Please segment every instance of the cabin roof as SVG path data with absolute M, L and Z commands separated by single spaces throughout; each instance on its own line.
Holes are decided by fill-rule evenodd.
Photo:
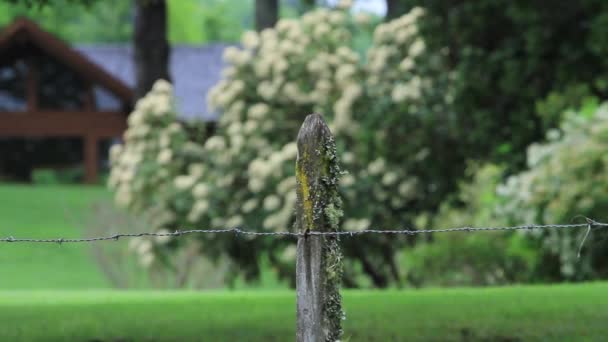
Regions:
M 126 103 L 131 103 L 134 97 L 135 73 L 133 50 L 131 44 L 77 44 L 71 46 L 52 34 L 44 30 L 34 22 L 26 18 L 17 18 L 0 32 L 0 53 L 16 48 L 25 42 L 31 42 L 51 56 L 61 61 L 89 81 L 101 85 Z M 206 98 L 208 92 L 221 78 L 221 71 L 224 66 L 222 59 L 224 49 L 230 45 L 221 43 L 214 43 L 200 46 L 184 45 L 175 45 L 171 47 L 170 62 L 170 71 L 180 118 L 185 119 L 217 120 L 217 114 L 208 110 Z M 103 101 L 112 101 L 111 97 L 98 95 L 97 100 L 99 107 L 107 106 Z
M 222 57 L 223 51 L 228 45 L 217 43 L 200 46 L 190 46 L 182 45 L 172 46 L 170 58 L 170 71 L 180 118 L 189 119 L 216 120 L 217 114 L 209 111 L 207 107 L 206 94 L 221 78 L 221 71 L 223 67 Z M 131 87 L 135 87 L 135 72 L 132 46 L 125 44 L 114 44 L 110 45 L 76 45 L 74 48 Z
M 0 32 L 0 56 L 6 51 L 19 48 L 25 44 L 33 44 L 46 53 L 60 61 L 71 68 L 84 78 L 93 83 L 97 83 L 103 86 L 119 98 L 126 103 L 131 103 L 134 97 L 132 89 L 119 78 L 107 70 L 101 67 L 57 37 L 50 33 L 44 30 L 34 22 L 26 18 L 19 17 Z

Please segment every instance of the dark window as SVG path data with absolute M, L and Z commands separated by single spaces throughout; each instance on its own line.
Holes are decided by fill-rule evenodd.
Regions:
M 38 72 L 38 105 L 40 109 L 47 110 L 81 110 L 85 107 L 84 102 L 86 95 L 86 84 L 73 70 L 61 63 L 47 56 L 40 56 L 36 61 Z
M 26 86 L 26 79 L 27 69 L 25 63 L 18 61 L 5 65 L 0 65 L 0 111 L 25 111 L 27 107 Z

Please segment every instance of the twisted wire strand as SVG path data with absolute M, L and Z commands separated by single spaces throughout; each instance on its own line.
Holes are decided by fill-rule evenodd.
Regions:
M 16 238 L 12 236 L 4 238 L 0 238 L 0 242 L 13 243 L 55 243 L 59 244 L 68 243 L 85 243 L 103 241 L 116 241 L 122 238 L 153 237 L 179 237 L 184 235 L 201 234 L 233 234 L 236 236 L 255 236 L 295 237 L 297 238 L 309 236 L 344 236 L 351 237 L 363 235 L 379 234 L 404 235 L 413 235 L 439 233 L 466 232 L 495 231 L 529 230 L 546 229 L 563 229 L 594 228 L 603 228 L 608 227 L 608 223 L 598 222 L 588 218 L 584 218 L 588 221 L 584 223 L 565 224 L 527 225 L 495 227 L 467 227 L 415 230 L 406 228 L 402 229 L 385 230 L 379 229 L 368 229 L 357 231 L 331 231 L 323 232 L 319 231 L 297 232 L 268 232 L 244 230 L 238 227 L 222 229 L 207 229 L 177 230 L 173 232 L 153 232 L 131 233 L 120 233 L 107 236 L 84 238 Z

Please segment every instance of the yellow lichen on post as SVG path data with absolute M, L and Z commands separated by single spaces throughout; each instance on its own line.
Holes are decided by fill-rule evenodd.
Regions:
M 342 215 L 341 202 L 338 192 L 338 180 L 340 173 L 337 161 L 333 136 L 320 115 L 312 114 L 307 117 L 298 134 L 298 155 L 296 163 L 297 196 L 296 213 L 296 229 L 305 235 L 299 237 L 297 249 L 296 270 L 297 304 L 297 341 L 316 342 L 340 340 L 342 333 L 341 322 L 343 315 L 339 290 L 342 272 L 342 260 L 337 236 L 324 236 L 306 234 L 310 232 L 322 232 L 337 231 L 339 220 Z
M 301 192 L 303 211 L 303 216 L 305 219 L 306 227 L 309 231 L 312 227 L 313 223 L 313 204 L 310 196 L 308 180 L 304 171 L 302 167 L 301 168 L 302 163 L 297 163 L 296 170 L 296 177 L 298 190 Z M 305 153 L 303 158 L 306 158 Z M 300 158 L 297 159 L 300 160 Z

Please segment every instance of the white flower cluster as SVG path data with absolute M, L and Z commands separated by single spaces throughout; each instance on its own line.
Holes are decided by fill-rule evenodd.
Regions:
M 249 189 L 255 193 L 259 192 L 266 185 L 266 181 L 272 176 L 277 177 L 277 178 L 282 176 L 282 165 L 287 162 L 294 163 L 297 153 L 297 147 L 295 141 L 287 144 L 279 151 L 270 155 L 268 158 L 255 158 L 249 165 L 248 171 L 249 179 Z
M 217 184 L 219 179 L 231 176 L 236 186 L 230 190 L 232 197 L 242 199 L 240 204 L 227 203 L 222 206 L 223 217 L 211 218 L 214 224 L 226 224 L 232 217 L 244 218 L 249 222 L 258 220 L 265 230 L 284 230 L 291 226 L 296 197 L 293 170 L 297 149 L 293 139 L 305 115 L 315 110 L 331 115 L 335 107 L 342 120 L 334 120 L 337 129 L 352 130 L 356 127 L 350 117 L 351 107 L 363 91 L 355 78 L 360 77 L 360 57 L 349 46 L 351 35 L 347 24 L 351 19 L 344 8 L 339 10 L 319 9 L 307 13 L 299 19 L 281 19 L 274 29 L 266 29 L 260 33 L 248 32 L 242 36 L 242 48 L 230 48 L 225 51 L 224 58 L 229 65 L 223 74 L 224 78 L 208 95 L 210 106 L 222 112 L 220 124 L 221 134 L 208 140 L 205 146 L 209 159 L 213 159 L 208 181 Z M 193 211 L 189 218 L 199 218 L 202 210 Z
M 213 108 L 222 110 L 223 114 L 222 121 L 245 120 L 244 114 L 249 114 L 248 119 L 261 120 L 271 109 L 266 103 L 281 99 L 282 107 L 280 111 L 272 113 L 274 118 L 293 116 L 293 113 L 284 113 L 286 105 L 293 104 L 295 108 L 306 107 L 313 109 L 327 108 L 336 97 L 346 89 L 348 93 L 339 108 L 347 107 L 361 92 L 360 86 L 355 84 L 354 79 L 358 69 L 359 55 L 345 45 L 350 39 L 350 33 L 346 25 L 348 18 L 346 13 L 339 10 L 320 9 L 306 13 L 300 20 L 290 19 L 283 19 L 278 22 L 275 29 L 266 29 L 259 34 L 251 31 L 243 34 L 242 49 L 233 47 L 225 50 L 224 60 L 231 65 L 224 74 L 225 79 L 209 93 L 209 102 Z M 245 108 L 245 103 L 239 101 L 245 94 L 254 95 L 259 98 L 259 103 L 246 105 L 256 107 Z M 272 124 L 254 129 L 273 130 Z M 242 77 L 247 73 L 250 77 Z
M 111 171 L 109 179 L 109 186 L 116 191 L 116 202 L 125 207 L 145 207 L 141 193 L 149 184 L 166 181 L 170 174 L 165 167 L 150 167 L 150 165 L 171 165 L 175 154 L 172 142 L 183 139 L 183 131 L 179 124 L 175 123 L 176 119 L 172 97 L 172 86 L 164 80 L 158 80 L 149 94 L 137 102 L 134 110 L 128 118 L 128 128 L 124 135 L 124 145 L 113 145 L 110 151 Z
M 370 76 L 367 80 L 368 86 L 379 88 L 378 92 L 388 93 L 396 104 L 406 101 L 414 101 L 420 98 L 422 94 L 421 90 L 425 84 L 415 72 L 415 67 L 417 60 L 425 50 L 424 40 L 418 34 L 417 22 L 425 12 L 420 7 L 416 7 L 407 14 L 394 20 L 378 26 L 374 33 L 374 47 L 368 53 L 368 63 L 367 68 Z
M 351 35 L 348 24 L 354 21 L 345 10 L 347 5 L 338 10 L 320 9 L 309 12 L 300 19 L 282 19 L 274 29 L 266 29 L 260 33 L 248 32 L 242 36 L 242 48 L 227 48 L 224 57 L 228 65 L 223 80 L 209 94 L 209 102 L 214 109 L 223 112 L 220 124 L 221 134 L 208 140 L 205 146 L 214 161 L 211 182 L 233 174 L 232 198 L 242 198 L 242 206 L 226 203 L 223 207 L 224 218 L 214 218 L 215 224 L 225 223 L 231 217 L 245 218 L 247 222 L 261 218 L 262 227 L 271 230 L 282 230 L 289 226 L 292 219 L 295 202 L 293 168 L 296 152 L 294 137 L 304 116 L 314 109 L 326 114 L 333 133 L 340 139 L 357 139 L 361 124 L 355 115 L 356 109 L 366 102 L 378 101 L 377 96 L 387 96 L 400 102 L 417 101 L 425 82 L 414 71 L 414 62 L 424 51 L 424 42 L 419 38 L 416 22 L 424 12 L 418 7 L 401 18 L 378 27 L 374 35 L 374 45 L 368 54 L 368 61 L 366 65 L 350 45 Z M 361 200 L 363 193 L 396 210 L 402 210 L 408 202 L 416 198 L 418 183 L 415 178 L 404 173 L 398 165 L 400 161 L 388 160 L 381 157 L 371 160 L 356 160 L 354 152 L 345 151 L 342 158 L 351 173 L 343 177 L 341 184 L 347 197 L 358 206 L 368 204 Z M 204 203 L 191 212 L 190 219 L 197 219 L 208 206 Z M 365 94 L 365 84 L 374 89 L 370 94 Z

